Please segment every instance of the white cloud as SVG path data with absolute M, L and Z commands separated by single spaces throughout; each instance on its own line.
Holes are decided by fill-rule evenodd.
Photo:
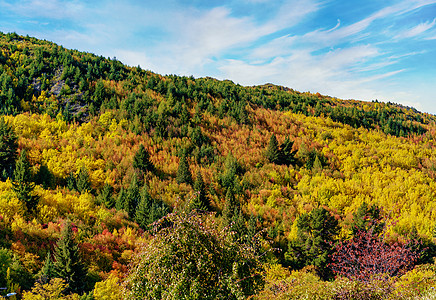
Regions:
M 436 19 L 434 19 L 431 23 L 430 21 L 423 23 L 421 23 L 413 27 L 403 31 L 398 34 L 397 34 L 396 38 L 400 39 L 407 38 L 412 38 L 417 36 L 432 28 L 433 28 L 436 23 Z

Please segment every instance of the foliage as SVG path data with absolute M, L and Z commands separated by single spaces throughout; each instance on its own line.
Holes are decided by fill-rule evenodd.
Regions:
M 152 240 L 147 244 L 138 257 L 126 283 L 126 297 L 130 299 L 224 299 L 243 299 L 259 290 L 262 286 L 261 265 L 251 248 L 234 242 L 229 233 L 218 231 L 212 217 L 192 213 L 188 214 L 180 212 L 168 215 L 165 220 L 172 225 L 160 229 Z
M 6 178 L 11 177 L 16 155 L 17 147 L 17 137 L 14 132 L 13 128 L 5 121 L 4 117 L 0 117 L 0 177 L 2 180 L 6 180 Z
M 334 244 L 336 241 L 339 228 L 338 226 L 338 222 L 330 212 L 324 208 L 315 208 L 310 213 L 301 215 L 297 222 L 298 231 L 296 240 L 291 242 L 288 257 L 297 267 L 300 266 L 312 265 L 316 267 L 316 271 L 323 279 L 327 279 L 331 277 L 331 270 L 329 264 L 331 255 L 334 253 Z
M 336 247 L 335 251 L 332 256 L 332 262 L 330 265 L 335 274 L 352 279 L 356 279 L 362 281 L 366 281 L 377 275 L 386 275 L 393 277 L 401 275 L 414 267 L 414 265 L 420 254 L 414 251 L 409 244 L 404 244 L 394 243 L 390 245 L 382 241 L 381 237 L 376 235 L 370 230 L 368 231 L 360 231 L 350 240 L 340 242 Z
M 32 194 L 35 186 L 33 181 L 32 183 L 32 176 L 26 150 L 22 150 L 16 164 L 14 173 L 14 177 L 13 188 L 19 200 L 25 203 L 27 209 L 29 213 L 33 213 L 38 203 L 38 199 L 36 195 Z
M 78 246 L 74 239 L 73 231 L 71 222 L 68 221 L 64 224 L 59 241 L 57 242 L 54 254 L 54 272 L 56 277 L 64 280 L 68 285 L 68 290 L 79 293 L 83 293 L 85 281 L 83 280 L 86 275 L 86 270 L 81 258 Z

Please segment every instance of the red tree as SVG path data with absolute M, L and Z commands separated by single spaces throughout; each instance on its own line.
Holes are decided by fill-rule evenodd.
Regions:
M 351 240 L 343 241 L 336 246 L 336 250 L 332 256 L 332 262 L 330 266 L 334 273 L 338 275 L 362 281 L 369 281 L 375 275 L 383 275 L 396 276 L 401 275 L 413 268 L 416 261 L 419 257 L 419 251 L 412 250 L 411 243 L 403 244 L 398 243 L 388 244 L 383 241 L 381 237 L 373 234 L 372 230 L 367 231 L 359 231 Z

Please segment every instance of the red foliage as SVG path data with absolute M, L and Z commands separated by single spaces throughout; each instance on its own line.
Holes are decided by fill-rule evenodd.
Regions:
M 369 231 L 360 231 L 350 240 L 341 242 L 336 246 L 336 250 L 332 256 L 332 262 L 330 266 L 334 273 L 341 276 L 362 281 L 369 281 L 375 275 L 381 275 L 398 276 L 403 274 L 414 267 L 415 262 L 419 257 L 419 252 L 413 250 L 410 243 L 404 244 L 395 243 L 391 244 L 385 243 L 380 236 L 374 235 L 370 229 Z

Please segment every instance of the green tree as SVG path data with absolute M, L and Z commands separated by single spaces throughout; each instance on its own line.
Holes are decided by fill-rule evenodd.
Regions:
M 29 213 L 32 213 L 36 207 L 38 203 L 38 199 L 36 195 L 33 195 L 33 192 L 35 185 L 32 181 L 32 175 L 30 169 L 30 164 L 27 158 L 27 154 L 26 149 L 22 150 L 18 159 L 16 163 L 14 174 L 13 188 L 19 200 L 25 203 L 27 209 Z
M 370 206 L 364 201 L 361 206 L 357 210 L 357 211 L 353 213 L 353 217 L 351 225 L 351 229 L 354 235 L 361 231 L 367 232 L 371 230 L 374 235 L 377 235 L 381 233 L 385 225 L 381 218 L 383 218 L 381 209 L 374 204 Z
M 334 250 L 334 244 L 337 240 L 337 236 L 339 231 L 338 221 L 332 216 L 330 212 L 324 208 L 315 208 L 310 213 L 306 213 L 300 216 L 297 221 L 297 239 L 291 242 L 289 246 L 289 250 L 286 256 L 289 262 L 295 267 L 301 267 L 309 265 L 315 266 L 318 275 L 324 279 L 329 279 L 333 274 L 329 266 L 331 256 Z
M 53 186 L 54 178 L 53 174 L 50 171 L 46 165 L 42 164 L 41 164 L 39 169 L 36 175 L 36 183 L 41 185 L 46 189 L 50 188 Z
M 191 201 L 190 205 L 191 209 L 196 209 L 206 211 L 210 209 L 210 205 L 209 201 L 207 197 L 205 185 L 200 171 L 199 169 L 196 179 L 194 183 L 194 190 L 196 191 L 196 195 L 195 196 Z
M 212 299 L 245 299 L 260 290 L 263 286 L 262 272 L 263 268 L 253 249 L 234 240 L 231 233 L 225 230 L 219 230 L 209 216 L 204 214 L 188 213 L 183 211 L 175 214 L 171 214 L 161 221 L 172 225 L 163 227 L 156 223 L 157 228 L 161 228 L 154 237 L 137 256 L 126 282 L 125 299 L 166 299 L 170 300 L 197 299 L 207 300 Z
M 8 177 L 12 177 L 16 155 L 17 155 L 17 147 L 18 149 L 17 137 L 14 132 L 12 127 L 7 124 L 2 116 L 0 119 L 0 178 L 5 181 Z
M 133 161 L 133 167 L 143 172 L 149 171 L 153 171 L 154 170 L 154 166 L 153 165 L 150 161 L 149 153 L 148 153 L 143 144 L 141 144 L 138 150 L 135 154 Z
M 288 165 L 296 163 L 295 162 L 295 157 L 296 151 L 291 150 L 293 149 L 294 142 L 289 139 L 291 138 L 287 137 L 286 137 L 284 142 L 281 144 L 280 149 L 280 163 Z
M 140 195 L 140 201 L 136 210 L 135 216 L 135 220 L 141 228 L 146 229 L 149 224 L 149 212 L 152 205 L 153 201 L 148 191 L 148 189 L 147 185 L 144 185 L 141 190 Z
M 77 190 L 81 193 L 90 192 L 91 190 L 91 184 L 88 171 L 83 165 L 79 170 L 76 183 Z
M 66 221 L 62 230 L 60 238 L 57 243 L 54 254 L 54 272 L 56 277 L 63 279 L 69 284 L 69 288 L 72 292 L 81 293 L 83 292 L 85 285 L 86 270 L 81 258 L 78 245 L 74 237 L 71 221 Z
M 192 184 L 192 177 L 191 172 L 189 166 L 188 160 L 187 159 L 186 154 L 183 154 L 180 159 L 178 168 L 177 175 L 176 180 L 177 178 L 177 183 L 181 184 L 182 183 Z
M 112 195 L 113 193 L 113 188 L 110 184 L 106 183 L 105 183 L 98 197 L 98 201 L 103 204 L 104 204 L 106 208 L 113 208 L 115 205 L 115 201 Z
M 128 214 L 131 219 L 134 219 L 137 206 L 140 201 L 140 192 L 139 183 L 136 174 L 134 174 L 131 182 L 127 190 L 124 202 L 124 209 Z
M 46 258 L 43 265 L 41 269 L 37 275 L 39 281 L 43 283 L 48 283 L 51 279 L 55 277 L 55 271 L 53 262 L 51 258 L 51 253 L 50 250 L 47 254 Z
M 273 134 L 270 139 L 266 153 L 266 157 L 270 162 L 274 163 L 278 163 L 280 160 L 280 153 L 277 140 L 275 135 Z

